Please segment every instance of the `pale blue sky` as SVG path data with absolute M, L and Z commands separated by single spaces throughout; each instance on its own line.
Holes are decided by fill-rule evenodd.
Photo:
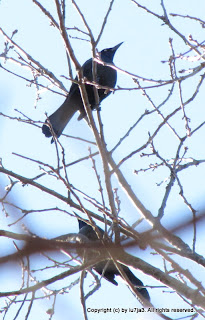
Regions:
M 146 13 L 128 0 L 122 0 L 115 3 L 98 47 L 99 50 L 111 47 L 123 41 L 124 43 L 117 52 L 114 61 L 118 67 L 141 76 L 156 79 L 169 79 L 170 74 L 169 66 L 161 60 L 168 60 L 171 53 L 168 41 L 172 37 L 175 53 L 184 53 L 187 49 L 183 42 L 166 26 L 162 26 L 162 22 Z M 10 36 L 16 28 L 18 32 L 13 39 L 46 68 L 50 70 L 63 82 L 68 91 L 71 83 L 60 76 L 68 74 L 66 56 L 63 43 L 58 33 L 31 0 L 0 0 L 0 27 Z M 55 148 L 43 135 L 39 128 L 0 117 L 0 135 L 1 153 L 5 167 L 28 177 L 32 177 L 39 174 L 39 166 L 15 156 L 13 152 L 56 166 Z M 45 121 L 45 112 L 50 114 L 63 102 L 64 98 L 50 92 L 42 92 L 40 100 L 35 108 L 35 88 L 0 69 L 0 112 L 16 117 L 20 116 L 16 109 L 37 121 Z M 151 106 L 139 91 L 127 91 L 121 90 L 112 95 L 102 103 L 102 117 L 108 148 L 111 149 L 146 109 L 151 110 Z M 134 169 L 146 168 L 152 160 L 138 155 L 127 162 L 121 168 L 140 199 L 151 212 L 156 216 L 164 194 L 166 183 L 159 184 L 169 176 L 168 170 L 164 168 L 137 175 L 133 173 Z M 23 221 L 30 230 L 40 236 L 49 238 L 71 232 L 77 232 L 77 221 L 66 214 L 55 212 L 29 214 Z M 118 307 L 131 308 L 140 306 L 125 285 L 120 283 L 118 288 L 104 280 L 99 291 L 87 301 L 87 307 Z M 162 120 L 155 115 L 145 118 L 130 135 L 129 139 L 118 148 L 114 155 L 116 162 L 147 141 L 149 132 L 153 133 L 156 127 Z M 16 202 L 23 207 L 39 209 L 59 206 L 60 208 L 72 211 L 59 201 L 28 186 L 20 187 L 15 189 Z M 204 165 L 181 173 L 187 197 L 197 211 L 201 208 L 204 195 Z M 89 160 L 69 169 L 70 180 L 78 187 L 100 200 L 97 183 Z M 79 286 L 75 286 L 70 293 L 59 298 L 53 320 L 83 319 L 79 295 Z M 77 0 L 78 4 L 93 31 L 96 38 L 110 1 L 90 0 Z M 170 197 L 163 223 L 168 226 L 185 215 L 192 217 L 179 195 L 179 189 L 175 188 Z M 165 3 L 168 12 L 196 16 L 204 20 L 204 1 L 167 1 Z M 165 159 L 175 155 L 178 142 L 165 126 L 154 142 L 158 150 Z M 88 154 L 88 144 L 73 139 L 59 138 L 66 150 L 66 161 L 71 162 Z M 204 31 L 198 23 L 185 19 L 171 18 L 172 23 L 187 37 L 190 33 L 200 41 L 204 40 Z M 173 294 L 162 294 L 160 289 L 149 289 L 152 302 L 156 307 L 182 307 L 182 301 Z M 203 121 L 205 93 L 203 88 L 189 110 L 188 115 L 192 120 L 190 125 L 192 130 Z M 190 148 L 186 157 L 204 158 L 204 127 L 185 144 Z M 65 130 L 66 134 L 86 138 L 94 142 L 92 132 L 84 121 L 78 122 L 76 114 Z M 130 225 L 139 218 L 133 206 L 127 199 L 123 192 L 119 189 L 121 200 L 121 215 Z M 90 43 L 72 38 L 71 42 L 78 60 L 83 64 L 91 55 Z M 72 5 L 67 0 L 68 6 L 66 24 L 71 27 L 83 28 L 83 24 Z M 164 100 L 170 87 L 147 91 L 156 106 Z M 198 76 L 186 81 L 183 88 L 184 100 L 191 95 L 199 80 Z M 149 249 L 147 253 L 140 250 L 140 257 L 163 268 L 161 258 L 149 254 Z M 175 93 L 163 110 L 165 115 L 179 106 L 179 96 Z M 147 1 L 143 0 L 141 4 L 162 15 L 160 0 Z M 131 77 L 119 73 L 117 84 L 121 87 L 134 87 Z M 66 190 L 59 182 L 54 184 L 50 179 L 46 178 L 41 181 L 66 196 Z M 100 319 L 125 319 L 124 314 L 112 314 L 112 316 L 105 314 L 100 317 L 89 313 L 89 320 Z M 14 276 L 12 269 L 4 269 L 5 275 L 1 281 L 0 291 L 5 290 L 9 285 L 7 273 L 11 271 L 10 278 L 12 284 Z M 183 137 L 185 131 L 181 113 L 170 121 L 176 126 Z M 5 67 L 26 77 L 30 77 L 29 73 L 10 63 L 4 64 Z M 159 285 L 159 283 L 139 272 L 134 272 L 146 285 Z M 183 60 L 177 60 L 178 69 L 191 68 L 198 64 Z M 54 1 L 40 1 L 57 19 Z M 35 311 L 41 315 L 41 320 L 48 319 L 45 306 L 40 302 Z M 14 214 L 7 218 L 2 213 L 0 219 L 3 228 L 15 220 Z M 187 234 L 184 239 L 191 245 L 192 235 Z M 21 231 L 21 224 L 12 227 L 13 231 Z M 204 250 L 199 241 L 197 247 L 203 256 Z M 4 40 L 0 35 L 0 52 L 2 52 Z M 72 32 L 72 37 L 82 37 L 82 33 Z M 136 315 L 129 313 L 128 320 L 136 319 Z M 34 310 L 29 320 L 37 319 Z M 149 226 L 143 224 L 138 230 L 142 231 Z M 154 319 L 153 313 L 150 318 L 146 315 L 140 319 Z M 182 316 L 182 314 L 166 314 L 171 317 Z M 101 170 L 101 161 L 96 159 L 99 170 Z M 70 278 L 65 280 L 64 286 L 70 283 Z M 199 235 L 204 244 L 204 233 Z M 118 184 L 114 177 L 113 182 L 114 186 Z M 200 267 L 197 271 L 196 276 L 200 274 Z M 185 268 L 188 262 L 183 261 Z M 51 303 L 46 302 L 48 309 Z M 92 151 L 97 150 L 92 145 Z M 204 280 L 198 276 L 199 281 Z

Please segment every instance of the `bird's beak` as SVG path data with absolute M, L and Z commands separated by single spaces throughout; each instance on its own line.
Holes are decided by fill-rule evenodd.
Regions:
M 113 52 L 117 52 L 115 51 L 124 43 L 122 42 L 120 43 L 111 49 Z

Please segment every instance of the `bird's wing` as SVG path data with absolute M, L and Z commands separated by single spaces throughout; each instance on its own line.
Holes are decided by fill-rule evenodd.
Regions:
M 84 63 L 82 67 L 83 69 L 83 73 L 84 77 L 85 77 L 89 80 L 93 79 L 92 78 L 92 59 L 87 60 L 85 63 Z M 69 94 L 69 96 L 71 96 L 78 90 L 79 90 L 78 84 L 77 84 L 73 82 L 70 89 Z M 76 76 L 75 80 L 78 81 L 78 77 Z

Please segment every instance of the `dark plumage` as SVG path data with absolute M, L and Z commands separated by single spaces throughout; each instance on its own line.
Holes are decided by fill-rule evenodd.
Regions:
M 117 281 L 115 280 L 115 276 L 121 276 L 120 272 L 112 261 L 109 261 L 109 264 L 107 264 L 107 261 L 101 261 L 96 265 L 92 268 L 96 271 L 110 282 L 114 284 L 114 285 L 118 285 Z M 144 286 L 143 285 L 142 281 L 137 278 L 131 271 L 127 266 L 120 264 L 120 266 L 127 276 L 133 285 L 137 287 L 137 291 L 146 299 L 150 302 L 150 297 L 148 292 L 146 288 L 140 288 L 140 286 Z M 83 221 L 82 220 L 78 220 L 79 224 L 79 234 L 81 234 L 87 237 L 90 241 L 94 241 L 98 240 L 97 234 L 96 233 L 92 227 Z M 98 227 L 99 232 L 103 237 L 104 232 L 101 228 Z
M 65 127 L 77 110 L 81 113 L 77 119 L 80 120 L 86 116 L 80 92 L 79 87 L 76 83 L 72 83 L 69 94 L 63 104 L 49 117 L 49 121 L 57 137 L 61 135 Z M 103 66 L 102 64 L 97 64 L 96 81 L 99 85 L 111 88 L 114 88 L 116 83 L 117 77 L 117 73 L 114 69 L 107 66 Z M 100 52 L 100 56 L 102 61 L 108 63 L 112 63 L 116 51 L 122 43 L 121 43 L 112 48 L 105 49 Z M 92 58 L 83 63 L 83 74 L 86 79 L 93 82 L 92 62 Z M 96 108 L 96 104 L 93 87 L 94 86 L 86 84 L 86 89 L 90 106 L 92 110 Z M 111 91 L 104 89 L 98 89 L 99 103 L 108 96 L 110 95 Z M 46 137 L 51 137 L 52 134 L 46 120 L 42 128 L 42 131 Z M 78 80 L 76 76 L 76 80 Z

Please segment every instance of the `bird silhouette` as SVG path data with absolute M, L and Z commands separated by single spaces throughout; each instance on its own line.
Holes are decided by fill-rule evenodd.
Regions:
M 71 119 L 75 113 L 75 112 L 79 111 L 80 113 L 78 120 L 80 120 L 86 117 L 86 113 L 84 107 L 79 87 L 77 83 L 73 82 L 70 89 L 69 93 L 65 101 L 53 114 L 48 117 L 42 128 L 42 132 L 44 133 L 46 137 L 51 137 L 52 133 L 49 124 L 53 126 L 52 127 L 53 131 L 57 137 L 60 137 L 65 127 Z M 96 78 L 96 83 L 100 86 L 111 88 L 114 88 L 117 80 L 117 72 L 113 68 L 97 63 Z M 103 62 L 112 64 L 115 53 L 122 43 L 119 44 L 111 48 L 105 49 L 100 52 L 100 57 Z M 83 75 L 88 81 L 93 82 L 93 72 L 92 67 L 93 63 L 93 59 L 91 58 L 84 63 L 82 67 L 83 71 Z M 96 104 L 96 100 L 93 85 L 85 84 L 86 91 L 88 96 L 89 103 L 92 110 L 98 107 Z M 110 95 L 111 91 L 108 89 L 102 88 L 98 88 L 97 90 L 99 98 L 99 104 L 103 100 Z M 78 80 L 76 76 L 75 80 Z
M 105 260 L 107 261 L 102 261 L 96 264 L 93 268 L 95 271 L 101 275 L 110 282 L 117 286 L 118 284 L 116 280 L 115 281 L 115 276 L 121 276 L 122 278 L 121 274 L 114 263 L 110 260 Z M 143 288 L 144 285 L 143 285 L 142 281 L 137 278 L 131 271 L 128 267 L 122 264 L 119 264 L 122 269 L 130 281 L 136 288 L 136 289 L 146 300 L 150 301 L 150 297 L 148 292 L 146 288 Z M 79 225 L 79 234 L 86 236 L 90 241 L 95 241 L 99 240 L 97 235 L 92 226 L 89 225 L 85 222 L 79 219 L 78 221 Z M 98 228 L 101 236 L 105 235 L 104 234 L 104 232 L 99 226 Z

